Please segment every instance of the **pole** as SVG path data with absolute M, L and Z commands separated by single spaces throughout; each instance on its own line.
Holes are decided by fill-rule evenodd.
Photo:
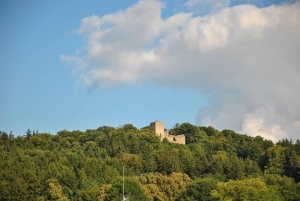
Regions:
M 122 198 L 124 201 L 124 165 L 123 168 L 123 198 Z

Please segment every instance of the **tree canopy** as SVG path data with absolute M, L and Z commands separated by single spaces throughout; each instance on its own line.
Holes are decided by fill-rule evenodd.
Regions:
M 84 131 L 71 131 L 63 130 L 54 135 L 53 134 L 32 132 L 29 128 L 24 136 L 15 136 L 0 130 L 0 200 L 118 200 L 122 199 L 122 171 L 125 167 L 125 194 L 132 200 L 168 200 L 173 201 L 210 200 L 300 200 L 300 140 L 293 141 L 284 138 L 276 144 L 259 136 L 252 137 L 229 130 L 219 131 L 212 127 L 195 126 L 188 123 L 174 125 L 170 132 L 175 135 L 180 134 L 186 134 L 186 145 L 172 143 L 167 140 L 161 141 L 158 136 L 147 127 L 139 129 L 131 124 L 127 124 L 117 128 L 105 126 Z

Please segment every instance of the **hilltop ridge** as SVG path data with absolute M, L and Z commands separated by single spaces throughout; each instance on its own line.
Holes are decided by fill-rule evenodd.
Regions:
M 219 131 L 212 127 L 196 126 L 188 123 L 177 124 L 167 132 L 173 135 L 184 134 L 185 138 L 185 145 L 171 142 L 166 138 L 162 139 L 148 126 L 139 129 L 129 123 L 117 128 L 106 126 L 102 126 L 96 129 L 89 129 L 84 132 L 63 130 L 54 135 L 43 133 L 32 135 L 15 137 L 4 132 L 0 132 L 0 200 L 119 200 L 122 183 L 120 179 L 122 172 L 122 167 L 125 167 L 125 184 L 127 185 L 126 194 L 130 196 L 130 200 L 222 200 L 224 196 L 239 196 L 246 200 L 253 200 L 248 197 L 255 194 L 255 200 L 299 200 L 300 196 L 300 140 L 293 141 L 284 139 L 275 144 L 271 141 L 265 139 L 260 136 L 252 137 L 229 130 Z M 234 187 L 241 189 L 232 194 L 226 194 L 227 190 Z

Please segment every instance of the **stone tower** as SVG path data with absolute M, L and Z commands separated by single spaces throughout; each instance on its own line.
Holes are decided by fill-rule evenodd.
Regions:
M 165 123 L 157 121 L 155 122 L 150 123 L 150 130 L 154 131 L 159 137 L 160 135 L 160 139 L 163 140 L 165 137 L 164 124 Z
M 164 129 L 164 123 L 162 122 L 157 121 L 155 122 L 150 123 L 150 130 L 154 131 L 160 138 L 161 141 L 165 138 L 169 140 L 171 142 L 179 144 L 185 144 L 185 136 L 184 134 L 178 135 L 170 135 L 168 131 Z

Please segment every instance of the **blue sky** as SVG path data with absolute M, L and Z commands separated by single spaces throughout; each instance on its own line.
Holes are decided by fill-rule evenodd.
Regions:
M 299 8 L 299 2 L 265 1 L 194 0 L 160 1 L 139 1 L 127 0 L 115 2 L 106 0 L 70 1 L 39 1 L 35 0 L 21 1 L 0 1 L 0 130 L 8 132 L 12 131 L 15 135 L 24 135 L 28 128 L 54 134 L 62 129 L 79 130 L 94 129 L 104 125 L 117 127 L 129 123 L 141 128 L 156 120 L 164 121 L 167 128 L 171 128 L 177 123 L 189 122 L 198 125 L 211 125 L 219 129 L 227 128 L 252 135 L 258 134 L 275 140 L 281 137 L 297 137 L 295 133 L 300 127 L 300 112 L 293 113 L 297 106 L 286 107 L 289 99 L 298 101 L 299 97 L 293 92 L 299 90 L 299 71 L 294 68 L 299 61 L 294 55 L 299 48 L 298 35 L 299 27 L 288 14 Z M 282 87 L 282 95 L 289 90 L 287 101 L 273 97 L 274 93 L 270 86 L 262 81 L 271 69 L 277 74 L 271 77 L 282 75 L 281 71 L 286 64 L 290 65 L 293 73 L 286 75 L 286 79 L 279 81 L 280 85 L 276 90 Z M 247 62 L 239 63 L 239 58 L 258 52 L 255 48 L 263 49 L 268 46 L 275 55 L 281 55 L 276 68 L 267 56 L 254 55 Z M 273 23 L 275 16 L 283 12 L 282 18 L 292 23 Z M 257 76 L 260 64 L 271 67 L 262 72 L 263 77 Z M 291 31 L 274 35 L 270 30 L 281 30 L 282 26 Z M 288 36 L 289 40 L 282 45 L 278 39 Z M 283 54 L 279 47 L 284 50 L 285 45 L 290 52 L 284 51 L 287 55 Z M 261 85 L 252 87 L 253 80 Z M 231 20 L 230 24 L 224 21 L 225 17 Z M 290 84 L 291 77 L 297 81 Z M 267 88 L 257 92 L 257 88 Z M 270 83 L 279 82 L 271 79 Z M 244 18 L 248 20 L 236 22 Z M 199 38 L 199 46 L 195 46 Z M 252 100 L 253 96 L 260 97 Z M 294 124 L 286 123 L 291 120 Z M 239 67 L 233 68 L 237 63 Z

